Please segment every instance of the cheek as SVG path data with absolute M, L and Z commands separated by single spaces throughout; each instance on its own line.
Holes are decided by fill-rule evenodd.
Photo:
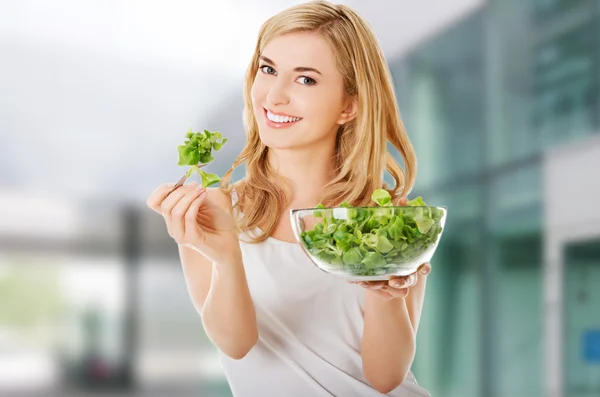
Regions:
M 257 94 L 256 87 L 257 86 L 253 85 L 250 93 L 252 105 L 253 105 L 253 108 L 255 108 L 258 101 L 257 98 Z
M 326 90 L 316 90 L 304 95 L 298 95 L 296 100 L 297 108 L 304 117 L 310 117 L 311 122 L 317 123 L 322 126 L 333 124 L 337 120 L 340 107 L 337 98 L 335 98 Z
M 344 100 L 343 96 L 337 94 L 337 89 L 331 87 L 326 90 L 322 90 L 317 96 L 317 103 L 314 104 L 318 106 L 323 116 L 326 117 L 329 123 L 334 123 L 338 119 L 340 114 L 342 110 Z
M 252 103 L 255 111 L 262 110 L 262 103 L 264 102 L 265 90 L 264 84 L 261 84 L 258 78 L 257 78 L 252 86 L 250 94 Z

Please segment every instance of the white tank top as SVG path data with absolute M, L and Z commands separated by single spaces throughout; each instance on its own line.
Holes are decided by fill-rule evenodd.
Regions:
M 240 234 L 242 257 L 250 292 L 256 309 L 259 339 L 256 344 L 244 358 L 236 361 L 219 351 L 221 362 L 234 397 L 373 397 L 383 395 L 370 386 L 362 372 L 360 349 L 363 326 L 364 288 L 351 284 L 327 274 L 316 267 L 297 244 L 270 238 L 256 245 L 247 243 L 248 235 Z M 396 397 L 412 397 L 431 396 L 428 392 L 419 386 L 411 371 L 403 384 L 386 395 Z M 237 198 L 235 190 L 231 195 L 234 203 Z

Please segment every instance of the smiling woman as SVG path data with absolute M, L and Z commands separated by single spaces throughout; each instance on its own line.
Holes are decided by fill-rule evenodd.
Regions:
M 275 38 L 265 46 L 261 56 L 258 71 L 251 90 L 252 104 L 259 128 L 260 139 L 267 146 L 274 149 L 282 149 L 321 145 L 324 140 L 335 140 L 337 128 L 351 119 L 354 106 L 351 98 L 345 97 L 343 76 L 337 70 L 336 59 L 327 42 L 321 35 L 315 32 L 293 32 Z M 284 134 L 276 130 L 288 128 Z M 344 115 L 341 111 L 347 107 L 348 111 Z
M 164 216 L 169 233 L 179 245 L 181 260 L 190 296 L 201 315 L 206 332 L 218 349 L 233 394 L 242 397 L 316 396 L 375 397 L 383 393 L 396 397 L 430 396 L 419 384 L 410 370 L 416 348 L 416 338 L 429 265 L 407 276 L 374 285 L 352 285 L 317 269 L 296 242 L 289 219 L 290 208 L 315 208 L 319 202 L 331 208 L 345 202 L 354 206 L 368 206 L 373 192 L 381 189 L 394 204 L 404 205 L 415 180 L 417 158 L 398 114 L 391 77 L 378 42 L 367 23 L 352 8 L 323 1 L 311 1 L 286 9 L 263 23 L 246 75 L 244 90 L 247 143 L 218 189 L 192 189 L 185 185 L 170 193 L 172 184 L 159 187 L 147 201 L 150 207 Z M 246 178 L 230 185 L 233 169 L 245 164 Z M 388 143 L 395 147 L 403 158 L 404 171 L 388 151 Z M 385 171 L 393 177 L 396 186 L 388 187 L 382 180 Z

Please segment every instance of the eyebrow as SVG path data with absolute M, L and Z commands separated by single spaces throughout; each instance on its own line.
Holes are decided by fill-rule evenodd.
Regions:
M 318 70 L 314 68 L 310 67 L 297 67 L 293 70 L 296 72 L 314 72 L 320 75 L 322 75 L 322 73 Z M 264 56 L 260 56 L 259 58 L 267 63 L 272 64 L 270 65 L 276 66 L 274 62 L 270 59 Z

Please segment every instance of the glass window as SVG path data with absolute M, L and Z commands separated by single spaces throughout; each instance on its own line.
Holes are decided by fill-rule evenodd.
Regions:
M 484 127 L 482 45 L 482 15 L 478 13 L 418 48 L 400 62 L 395 63 L 392 67 L 400 109 L 410 137 L 415 147 L 419 164 L 419 173 L 415 189 L 427 189 L 436 184 L 466 175 L 472 175 L 478 171 L 482 162 L 482 154 L 479 148 Z
M 535 127 L 542 141 L 542 146 L 547 147 L 591 133 L 595 128 L 597 109 L 598 85 L 599 81 L 595 57 L 597 53 L 596 45 L 598 41 L 589 33 L 594 31 L 595 21 L 591 19 L 582 25 L 576 26 L 564 32 L 546 38 L 534 47 L 535 54 L 534 67 L 535 72 L 534 87 L 535 112 L 534 117 Z
M 493 0 L 489 6 L 489 18 L 486 27 L 486 61 L 487 144 L 488 166 L 497 166 L 538 153 L 546 148 L 596 132 L 599 128 L 598 104 L 600 77 L 599 37 L 597 5 L 585 0 L 540 0 L 530 1 L 508 0 Z

